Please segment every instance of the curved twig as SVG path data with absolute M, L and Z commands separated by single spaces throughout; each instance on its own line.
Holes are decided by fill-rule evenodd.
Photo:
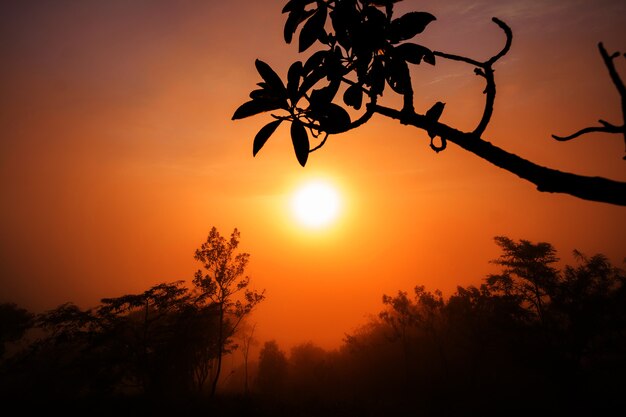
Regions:
M 315 147 L 309 150 L 309 153 L 311 153 L 323 147 L 326 142 L 329 135 L 326 131 L 325 134 L 325 136 L 321 142 Z
M 348 127 L 344 132 L 347 131 L 357 128 L 369 121 L 374 113 L 373 108 L 372 106 L 376 104 L 375 100 L 370 103 L 370 104 L 366 105 L 366 112 L 359 118 L 351 123 Z
M 503 30 L 506 36 L 506 41 L 505 45 L 501 51 L 497 54 L 484 63 L 488 65 L 492 65 L 498 60 L 508 53 L 511 47 L 512 43 L 513 34 L 511 29 L 506 23 L 499 19 L 493 16 L 492 21 L 495 23 Z
M 603 133 L 615 133 L 624 135 L 624 141 L 626 147 L 626 87 L 615 67 L 614 60 L 621 55 L 618 51 L 610 55 L 604 47 L 602 41 L 598 45 L 599 50 L 610 77 L 621 98 L 622 117 L 624 122 L 623 126 L 617 126 L 603 120 L 599 120 L 599 123 L 603 125 L 602 127 L 587 127 L 567 136 L 558 136 L 553 134 L 552 137 L 556 140 L 561 141 L 565 141 L 573 139 L 588 133 L 600 132 Z M 626 160 L 626 156 L 622 159 Z
M 489 123 L 493 113 L 496 93 L 496 87 L 493 66 L 498 60 L 508 53 L 511 47 L 513 35 L 510 27 L 500 19 L 495 17 L 491 20 L 498 25 L 504 32 L 506 39 L 505 45 L 498 53 L 487 60 L 482 62 L 463 56 L 445 53 L 438 51 L 434 51 L 434 55 L 447 59 L 467 63 L 476 67 L 475 71 L 476 75 L 485 78 L 486 85 L 484 90 L 485 98 L 485 105 L 481 119 L 476 128 L 474 129 L 473 134 L 481 137 Z
M 561 141 L 568 141 L 576 138 L 588 133 L 598 132 L 607 133 L 620 133 L 624 131 L 624 126 L 620 127 L 608 124 L 603 124 L 605 125 L 601 127 L 590 127 L 584 128 L 570 135 L 566 136 L 551 135 L 554 140 Z

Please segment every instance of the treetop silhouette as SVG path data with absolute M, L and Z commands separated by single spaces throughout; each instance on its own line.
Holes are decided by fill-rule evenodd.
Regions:
M 430 147 L 436 152 L 444 151 L 450 142 L 536 185 L 538 191 L 567 194 L 584 199 L 626 206 L 626 183 L 600 177 L 585 176 L 544 167 L 499 148 L 482 137 L 492 117 L 496 95 L 494 65 L 509 52 L 513 37 L 510 27 L 498 18 L 491 19 L 504 33 L 504 47 L 485 61 L 434 50 L 413 41 L 436 17 L 426 12 L 410 12 L 398 17 L 394 15 L 394 4 L 401 0 L 289 0 L 282 10 L 288 16 L 283 30 L 285 42 L 291 44 L 299 27 L 298 47 L 301 54 L 315 45 L 322 47 L 304 61 L 296 61 L 289 67 L 286 84 L 268 64 L 257 59 L 255 64 L 262 80 L 250 94 L 250 100 L 241 105 L 231 118 L 235 120 L 270 111 L 273 119 L 259 130 L 253 141 L 254 157 L 282 123 L 289 123 L 292 142 L 297 160 L 304 167 L 311 153 L 323 147 L 330 135 L 346 132 L 367 123 L 375 113 L 426 131 L 430 139 Z M 476 75 L 484 79 L 485 106 L 479 121 L 472 132 L 461 131 L 439 121 L 446 104 L 438 101 L 425 111 L 417 112 L 414 107 L 414 94 L 409 65 L 436 64 L 437 59 L 453 60 L 473 66 Z M 626 120 L 626 89 L 613 62 L 621 53 L 608 53 L 601 42 L 599 48 L 612 80 L 620 94 L 623 113 Z M 553 135 L 554 140 L 565 141 L 592 132 L 623 134 L 626 142 L 625 124 L 619 125 L 600 120 L 601 127 L 589 127 L 565 137 Z M 402 108 L 396 109 L 379 104 L 378 99 L 383 96 L 386 86 L 403 98 Z M 359 117 L 352 120 L 345 106 L 362 111 Z M 339 94 L 344 104 L 337 104 Z

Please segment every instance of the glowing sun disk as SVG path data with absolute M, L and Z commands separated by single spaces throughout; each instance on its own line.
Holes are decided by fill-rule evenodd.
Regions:
M 298 189 L 293 196 L 292 201 L 292 207 L 293 213 L 297 221 L 306 227 L 315 228 L 319 228 L 328 224 L 335 220 L 339 213 L 340 205 L 340 198 L 335 188 L 324 182 L 316 181 L 305 184 Z

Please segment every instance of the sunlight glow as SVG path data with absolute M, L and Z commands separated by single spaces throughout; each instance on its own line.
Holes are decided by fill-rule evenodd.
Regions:
M 338 193 L 334 187 L 326 182 L 315 180 L 307 183 L 298 188 L 291 200 L 291 205 L 293 213 L 297 221 L 302 225 L 311 228 L 320 228 L 329 224 L 336 219 L 340 211 L 340 198 Z

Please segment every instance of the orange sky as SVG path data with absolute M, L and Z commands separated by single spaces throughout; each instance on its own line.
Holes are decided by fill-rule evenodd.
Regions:
M 282 1 L 95 1 L 7 2 L 0 3 L 0 249 L 0 301 L 13 301 L 33 310 L 47 309 L 69 300 L 91 307 L 101 298 L 136 292 L 163 281 L 190 280 L 196 267 L 192 254 L 214 224 L 224 235 L 239 227 L 243 249 L 252 255 L 249 270 L 255 288 L 266 288 L 267 300 L 254 314 L 259 339 L 275 338 L 284 345 L 311 339 L 326 347 L 336 346 L 345 334 L 381 309 L 381 295 L 422 284 L 451 293 L 457 284 L 476 284 L 494 267 L 487 262 L 499 254 L 491 238 L 497 235 L 552 242 L 567 261 L 571 250 L 607 254 L 617 264 L 626 256 L 624 208 L 538 192 L 529 184 L 452 145 L 438 156 L 429 149 L 426 134 L 378 116 L 361 129 L 334 137 L 301 168 L 294 157 L 287 129 L 279 129 L 256 158 L 252 158 L 252 137 L 268 120 L 267 115 L 232 122 L 232 113 L 260 79 L 253 65 L 256 58 L 269 62 L 283 77 L 291 61 L 304 58 L 282 40 Z M 437 17 L 418 41 L 433 49 L 485 58 L 502 46 L 503 37 L 490 18 L 497 15 L 514 29 L 513 48 L 497 67 L 498 94 L 494 118 L 484 137 L 538 163 L 565 170 L 626 180 L 622 140 L 617 136 L 592 135 L 566 144 L 551 142 L 550 133 L 570 133 L 601 118 L 620 124 L 619 99 L 597 52 L 596 43 L 602 40 L 609 51 L 626 50 L 626 3 L 620 0 L 403 1 L 398 9 L 429 11 Z M 474 127 L 482 105 L 482 85 L 470 67 L 441 61 L 434 67 L 417 67 L 413 73 L 417 111 L 425 111 L 437 100 L 448 103 L 441 121 L 465 130 Z M 291 220 L 287 199 L 300 182 L 319 175 L 335 183 L 342 192 L 346 208 L 335 226 L 322 233 L 310 233 Z

